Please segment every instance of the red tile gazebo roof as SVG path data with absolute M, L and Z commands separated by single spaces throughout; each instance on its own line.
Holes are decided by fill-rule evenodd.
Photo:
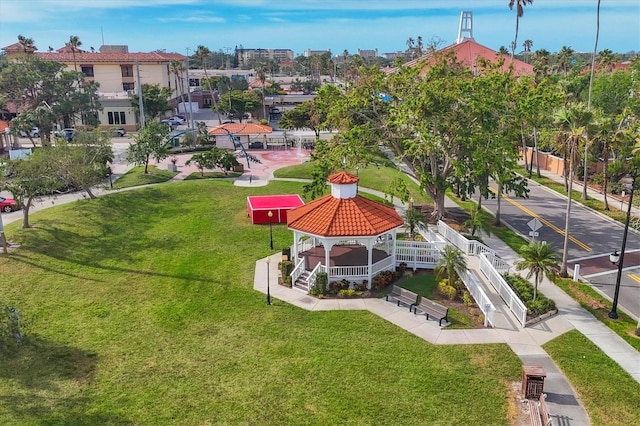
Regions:
M 393 208 L 358 195 L 351 198 L 337 198 L 330 194 L 305 205 L 289 211 L 287 223 L 290 229 L 314 235 L 329 237 L 340 237 L 373 236 L 381 234 L 403 225 L 404 221 Z M 358 182 L 358 177 L 342 172 L 329 176 L 329 182 L 334 185 L 350 185 Z

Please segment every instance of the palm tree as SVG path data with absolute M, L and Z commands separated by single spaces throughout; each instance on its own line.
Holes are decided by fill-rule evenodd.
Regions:
M 592 92 L 594 76 L 596 56 L 597 49 L 599 36 L 600 10 L 600 0 L 597 1 L 596 22 L 596 31 L 594 49 L 592 53 L 592 57 L 590 75 L 588 93 L 588 99 L 587 108 L 591 109 Z M 586 185 L 588 177 L 588 163 L 587 146 L 585 143 L 584 167 L 584 171 L 582 199 L 585 200 L 587 199 L 587 185 Z M 605 209 L 609 210 L 608 209 L 606 198 L 606 193 L 605 195 Z
M 523 259 L 515 264 L 517 271 L 528 270 L 526 277 L 528 279 L 534 276 L 534 289 L 533 300 L 537 299 L 537 289 L 544 276 L 551 277 L 557 275 L 559 270 L 557 256 L 551 245 L 545 242 L 533 241 L 527 245 L 521 246 L 520 253 Z
M 177 60 L 170 62 L 169 67 L 170 73 L 174 74 L 174 81 L 176 89 L 180 98 L 181 102 L 184 102 L 183 79 L 182 77 L 184 72 L 184 62 Z
M 263 117 L 263 118 L 268 119 L 266 112 L 265 99 L 265 93 L 266 73 L 266 69 L 265 65 L 262 64 L 255 68 L 255 71 L 259 81 L 261 82 L 262 95 Z
M 34 40 L 31 38 L 26 37 L 22 35 L 18 35 L 18 42 L 20 45 L 24 53 L 33 53 L 36 49 L 34 45 Z
M 77 48 L 82 45 L 82 43 L 77 36 L 70 35 L 69 42 L 66 43 L 66 46 L 70 48 L 72 52 L 74 64 L 74 69 L 77 74 L 77 68 L 76 53 L 79 49 Z
M 509 54 L 509 50 L 504 46 L 500 46 L 498 51 L 497 52 L 498 55 L 507 55 Z
M 516 27 L 515 34 L 513 42 L 511 46 L 512 47 L 511 54 L 511 59 L 512 61 L 514 56 L 515 50 L 516 45 L 517 47 L 517 41 L 519 26 L 519 19 L 523 16 L 524 10 L 524 6 L 528 4 L 532 4 L 534 0 L 510 0 L 508 5 L 510 10 L 513 10 L 514 6 L 516 7 Z
M 569 237 L 570 217 L 572 201 L 571 195 L 574 173 L 578 158 L 579 146 L 581 142 L 587 144 L 587 136 L 586 127 L 591 124 L 592 117 L 592 113 L 585 108 L 582 104 L 578 104 L 568 107 L 564 107 L 554 113 L 554 122 L 568 150 L 569 155 L 567 160 L 569 164 L 567 195 L 567 203 L 565 221 L 563 255 L 560 275 L 566 278 L 567 274 L 568 247 Z
M 536 74 L 536 77 L 544 77 L 548 74 L 549 70 L 549 61 L 551 56 L 550 52 L 545 49 L 540 49 L 535 51 L 533 57 L 534 66 L 534 70 Z
M 436 265 L 435 270 L 438 281 L 445 275 L 449 281 L 449 285 L 454 286 L 455 280 L 457 276 L 457 271 L 462 271 L 467 269 L 466 257 L 462 251 L 453 245 L 446 245 L 442 251 L 441 249 L 441 256 Z
M 613 66 L 616 61 L 616 54 L 609 49 L 604 49 L 598 53 L 597 58 L 600 66 L 604 68 L 608 72 L 612 72 Z
M 211 52 L 206 46 L 202 45 L 198 45 L 194 54 L 195 57 L 200 60 L 202 68 L 203 68 L 205 77 L 205 81 L 207 82 L 209 92 L 211 93 L 212 103 L 214 108 L 217 112 L 218 118 L 219 123 L 220 121 L 220 114 L 217 107 L 217 102 L 214 94 L 211 87 L 211 82 L 208 77 L 206 65 L 206 59 L 210 56 Z
M 526 64 L 527 63 L 529 63 L 529 59 L 531 51 L 531 47 L 533 46 L 533 41 L 529 39 L 528 39 L 523 42 L 524 56 Z
M 572 48 L 567 46 L 563 46 L 557 55 L 558 60 L 560 64 L 558 64 L 564 75 L 568 73 L 570 63 L 572 59 L 575 52 Z
M 471 209 L 469 218 L 460 225 L 466 232 L 470 232 L 471 236 L 474 237 L 477 230 L 484 231 L 490 234 L 490 229 L 487 225 L 482 216 L 480 206 L 476 205 Z
M 409 207 L 403 216 L 406 228 L 408 229 L 411 240 L 415 240 L 416 230 L 421 229 L 426 229 L 427 226 L 424 220 L 424 216 L 421 211 L 417 209 L 410 205 Z

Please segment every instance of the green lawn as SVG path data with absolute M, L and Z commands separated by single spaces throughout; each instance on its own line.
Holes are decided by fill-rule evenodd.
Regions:
M 98 199 L 57 206 L 31 215 L 36 228 L 20 229 L 16 223 L 6 227 L 7 235 L 21 247 L 0 260 L 0 293 L 2 301 L 17 307 L 27 319 L 27 341 L 21 348 L 5 342 L 0 360 L 0 424 L 74 425 L 79 424 L 433 424 L 437 425 L 508 424 L 507 382 L 519 380 L 521 363 L 506 345 L 434 346 L 366 311 L 308 312 L 277 300 L 267 307 L 264 295 L 252 290 L 255 260 L 268 254 L 269 228 L 251 225 L 246 216 L 246 195 L 300 192 L 300 183 L 274 182 L 263 188 L 245 188 L 218 181 L 190 181 L 111 194 Z M 283 225 L 273 226 L 275 248 L 291 245 L 292 234 Z
M 573 330 L 545 344 L 544 349 L 550 354 L 554 361 L 566 375 L 576 390 L 589 414 L 594 426 L 623 425 L 640 425 L 640 407 L 638 398 L 640 394 L 640 384 L 622 369 L 596 346 L 580 333 Z
M 399 171 L 397 168 L 390 166 L 388 160 L 384 166 L 382 160 L 380 166 L 372 165 L 366 168 L 355 170 L 347 170 L 353 174 L 357 174 L 360 179 L 359 185 L 366 188 L 372 189 L 386 193 L 390 193 L 389 189 L 392 183 L 395 179 L 400 178 L 406 185 L 409 190 L 410 194 L 416 204 L 422 204 L 431 202 L 431 198 L 427 194 L 420 190 L 417 184 L 410 179 L 408 175 Z M 314 165 L 313 160 L 299 165 L 290 166 L 278 169 L 274 171 L 274 176 L 278 178 L 289 178 L 312 179 L 312 169 Z
M 148 165 L 148 173 L 144 174 L 144 166 L 137 166 L 132 168 L 122 176 L 113 182 L 113 189 L 119 189 L 136 186 L 166 182 L 179 173 L 175 172 L 172 172 L 168 170 L 160 169 L 152 165 Z

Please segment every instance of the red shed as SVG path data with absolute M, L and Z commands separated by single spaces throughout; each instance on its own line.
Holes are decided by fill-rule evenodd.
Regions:
M 287 223 L 287 211 L 305 204 L 298 194 L 290 194 L 288 195 L 250 196 L 247 197 L 247 215 L 251 218 L 252 224 L 268 224 L 270 221 L 268 213 L 272 211 L 271 223 Z

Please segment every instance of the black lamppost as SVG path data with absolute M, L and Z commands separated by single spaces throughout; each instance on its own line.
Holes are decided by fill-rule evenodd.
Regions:
M 267 305 L 271 305 L 270 290 L 270 258 L 269 255 L 266 259 L 267 269 Z
M 273 244 L 272 227 L 272 223 L 273 213 L 270 209 L 270 211 L 268 211 L 269 222 L 270 238 L 270 249 L 273 250 Z
M 621 249 L 621 252 L 618 254 L 617 250 L 609 256 L 610 261 L 618 266 L 618 270 L 616 279 L 615 288 L 611 311 L 609 312 L 608 317 L 612 319 L 618 319 L 617 307 L 622 274 L 624 257 L 629 226 L 631 213 L 635 182 L 637 175 L 637 169 L 632 174 L 632 182 L 629 194 L 628 207 L 626 217 L 624 230 Z

